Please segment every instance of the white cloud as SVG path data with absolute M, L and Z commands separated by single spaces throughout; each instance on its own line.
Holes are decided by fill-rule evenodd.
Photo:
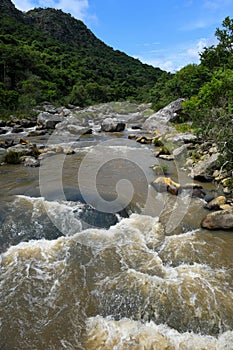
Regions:
M 30 0 L 14 0 L 13 2 L 17 9 L 21 10 L 22 11 L 27 11 L 36 7 L 35 3 L 34 5 Z
M 59 1 L 53 0 L 40 0 L 36 2 L 32 0 L 14 0 L 14 3 L 17 8 L 23 11 L 27 11 L 36 7 L 50 7 L 58 9 L 62 9 L 65 13 L 70 13 L 75 17 L 79 19 L 83 20 L 87 17 L 88 17 L 87 11 L 89 7 L 89 5 L 88 0 L 57 0 Z
M 201 38 L 196 41 L 191 43 L 189 42 L 185 44 L 178 46 L 173 47 L 169 49 L 162 48 L 159 50 L 153 50 L 145 52 L 137 57 L 141 62 L 149 64 L 155 67 L 158 67 L 166 71 L 175 72 L 179 70 L 183 67 L 187 65 L 192 63 L 199 64 L 199 54 L 203 51 L 204 47 L 207 47 L 216 43 L 214 38 L 210 39 L 205 38 Z
M 202 38 L 193 46 L 187 49 L 187 55 L 192 59 L 199 59 L 199 54 L 203 51 L 204 47 L 210 46 L 209 45 L 209 43 L 210 41 L 204 38 Z

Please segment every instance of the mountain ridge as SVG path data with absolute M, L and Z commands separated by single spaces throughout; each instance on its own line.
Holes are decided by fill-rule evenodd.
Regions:
M 145 100 L 149 93 L 150 89 L 154 87 L 160 76 L 167 73 L 162 70 L 143 63 L 119 50 L 115 50 L 96 37 L 83 22 L 60 10 L 49 8 L 36 8 L 25 13 L 18 10 L 10 0 L 0 0 L 0 49 L 1 53 L 0 64 L 0 91 L 6 97 L 2 102 L 6 109 L 30 106 L 39 103 L 44 100 L 61 103 L 70 103 L 82 106 L 89 105 L 93 103 L 130 99 L 141 102 Z

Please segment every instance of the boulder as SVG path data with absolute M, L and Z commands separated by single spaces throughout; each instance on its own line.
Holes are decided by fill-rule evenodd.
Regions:
M 24 119 L 21 119 L 19 120 L 20 126 L 24 128 L 28 128 L 36 126 L 37 122 L 36 120 L 23 118 Z
M 180 188 L 180 184 L 177 183 L 171 179 L 167 177 L 160 177 L 153 181 L 153 185 L 158 192 L 168 192 L 174 195 L 177 195 L 179 192 Z
M 201 224 L 202 227 L 211 230 L 219 229 L 226 230 L 232 230 L 233 228 L 233 207 L 232 209 L 216 211 L 208 214 L 202 221 Z
M 166 141 L 169 141 L 180 144 L 184 143 L 187 144 L 191 142 L 196 142 L 197 138 L 197 136 L 192 133 L 188 132 L 183 132 L 185 133 L 178 133 L 169 135 L 169 133 L 167 137 L 166 136 Z
M 55 129 L 55 127 L 56 125 L 64 120 L 64 116 L 63 116 L 59 114 L 54 114 L 47 112 L 41 112 L 38 116 L 37 120 L 37 124 L 43 126 L 43 128 L 50 129 Z
M 0 119 L 0 127 L 5 127 L 7 124 L 8 123 L 4 120 Z
M 77 118 L 73 117 L 68 117 L 61 122 L 57 124 L 55 128 L 56 130 L 55 134 L 62 134 L 62 136 L 65 132 L 69 134 L 76 135 L 81 135 L 90 134 L 92 133 L 92 129 L 88 127 L 82 126 L 81 127 L 80 122 Z
M 188 152 L 188 150 L 192 145 L 192 143 L 187 143 L 189 144 L 184 144 L 181 146 L 177 148 L 173 151 L 173 156 L 176 158 L 174 159 L 178 159 L 182 157 L 183 156 L 187 156 Z
M 14 128 L 13 126 L 12 133 L 20 133 L 24 131 L 24 129 L 23 128 L 19 126 L 15 126 Z
M 224 205 L 226 203 L 226 199 L 225 196 L 219 196 L 215 198 L 205 205 L 205 208 L 211 210 L 219 210 L 223 204 Z
M 158 129 L 163 129 L 164 125 L 168 123 L 169 122 L 174 121 L 182 110 L 182 108 L 181 103 L 185 100 L 181 98 L 180 98 L 161 109 L 157 112 L 152 115 L 145 121 L 143 125 L 143 129 L 150 130 L 150 131 Z
M 101 130 L 107 132 L 119 132 L 124 131 L 125 127 L 125 123 L 115 118 L 105 118 L 101 124 Z
M 212 173 L 214 169 L 215 168 L 216 168 L 219 155 L 218 153 L 214 154 L 210 155 L 212 156 L 206 156 L 203 160 L 198 162 L 192 169 L 191 174 L 192 178 L 193 178 L 200 181 L 209 181 L 213 180 L 213 176 Z
M 6 134 L 8 130 L 7 128 L 1 127 L 0 128 L 0 135 Z

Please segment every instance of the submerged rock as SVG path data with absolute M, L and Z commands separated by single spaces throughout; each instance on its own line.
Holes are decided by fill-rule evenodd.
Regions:
M 216 211 L 217 212 L 210 213 L 202 220 L 201 224 L 202 228 L 205 228 L 211 230 L 219 229 L 226 230 L 232 230 L 233 228 L 233 207 L 232 209 Z
M 204 199 L 206 197 L 206 193 L 202 186 L 195 184 L 191 184 L 193 183 L 189 184 L 182 185 L 182 190 L 186 191 L 192 198 L 200 198 Z

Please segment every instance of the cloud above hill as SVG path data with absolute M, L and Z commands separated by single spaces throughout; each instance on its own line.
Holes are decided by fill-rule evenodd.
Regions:
M 36 1 L 30 0 L 14 0 L 14 3 L 17 8 L 23 11 L 27 11 L 36 7 L 49 7 L 58 9 L 62 9 L 65 13 L 70 13 L 75 17 L 79 19 L 84 20 L 87 16 L 87 11 L 89 7 L 89 3 L 88 0 L 57 0 L 59 1 L 53 0 L 40 0 Z

